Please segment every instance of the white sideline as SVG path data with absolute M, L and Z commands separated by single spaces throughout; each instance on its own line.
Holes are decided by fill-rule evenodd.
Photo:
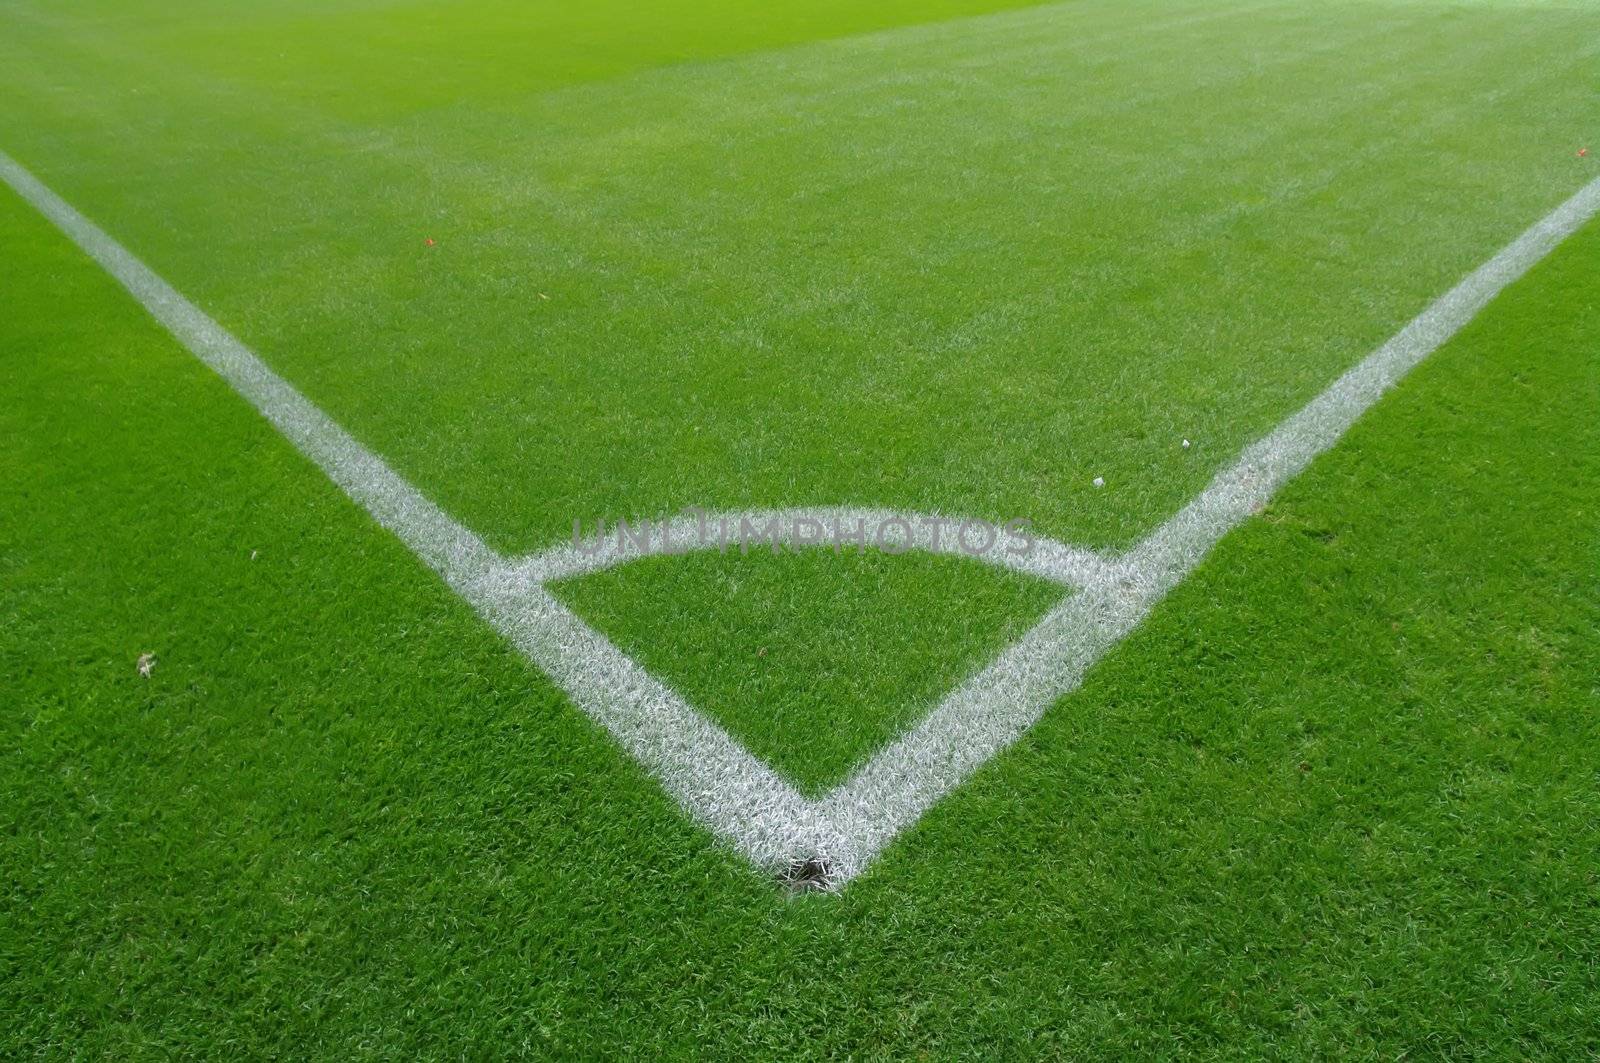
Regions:
M 997 553 L 980 558 L 1077 588 L 1018 642 L 946 697 L 925 720 L 866 762 L 850 779 L 818 800 L 809 799 L 577 617 L 545 589 L 548 582 L 629 560 L 620 550 L 590 556 L 564 544 L 528 558 L 506 559 L 448 516 L 273 371 L 239 341 L 2 151 L 0 177 L 116 279 L 168 331 L 233 387 L 356 502 L 402 541 L 638 759 L 689 812 L 760 867 L 777 872 L 812 859 L 825 864 L 834 888 L 859 875 L 896 835 L 1032 725 L 1052 704 L 1075 689 L 1097 658 L 1137 626 L 1163 596 L 1191 572 L 1222 536 L 1267 502 L 1280 487 L 1331 445 L 1392 385 L 1462 328 L 1495 296 L 1600 210 L 1600 179 L 1592 181 L 1427 308 L 1407 326 L 1225 469 L 1197 497 L 1128 553 L 1115 557 L 1045 540 L 1025 559 Z M 922 520 L 921 515 L 840 508 L 715 515 L 766 520 L 774 516 Z M 683 517 L 667 531 L 685 539 L 693 521 Z

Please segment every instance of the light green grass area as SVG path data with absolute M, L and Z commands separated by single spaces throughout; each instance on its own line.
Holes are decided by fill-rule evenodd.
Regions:
M 839 896 L 790 896 L 689 820 L 656 782 L 52 228 L 0 187 L 0 875 L 0 1055 L 767 1057 L 1591 1058 L 1598 1055 L 1600 604 L 1600 229 L 1592 224 L 1508 292 L 1215 554 L 1022 740 L 931 811 Z M 1123 0 L 624 4 L 0 0 L 0 146 L 108 230 L 455 516 L 503 551 L 540 550 L 596 518 L 758 506 L 884 506 L 1034 520 L 1045 534 L 1095 548 L 1129 545 L 1167 517 L 1236 454 L 1600 169 L 1595 102 L 1600 6 L 1515 0 Z M 1024 629 L 1059 591 L 964 560 L 824 554 L 651 559 L 560 585 L 579 612 L 805 789 L 826 787 Z
M 140 50 L 73 53 L 73 41 L 31 27 L 8 47 L 0 142 L 475 530 L 507 549 L 537 549 L 570 534 L 572 520 L 706 509 L 850 503 L 1035 520 L 1046 534 L 1092 546 L 1129 542 L 1178 507 L 1224 463 L 1593 173 L 1574 154 L 1592 113 L 1600 10 L 1484 3 L 1233 4 L 1117 1 L 1045 7 L 672 68 L 503 101 L 428 108 L 365 124 Z

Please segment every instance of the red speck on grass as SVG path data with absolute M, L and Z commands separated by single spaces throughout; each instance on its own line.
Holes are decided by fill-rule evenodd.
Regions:
M 1579 157 L 1587 157 L 1589 153 L 1589 148 L 1582 148 L 1577 153 Z
M 435 246 L 435 240 L 431 238 L 427 238 L 426 241 L 427 246 Z

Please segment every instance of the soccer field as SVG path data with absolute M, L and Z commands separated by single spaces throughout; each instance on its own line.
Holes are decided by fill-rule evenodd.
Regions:
M 4 1055 L 1594 1058 L 1600 1055 L 1600 110 L 1600 4 L 1570 0 L 1174 0 L 558 3 L 547 0 L 0 0 L 0 654 L 6 690 L 0 775 L 0 1004 Z

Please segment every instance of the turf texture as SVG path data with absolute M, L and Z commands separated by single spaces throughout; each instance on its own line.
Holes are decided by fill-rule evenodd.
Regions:
M 8 193 L 0 196 L 6 394 L 0 401 L 0 662 L 8 679 L 0 778 L 0 1005 L 6 1054 L 637 1054 L 1584 1057 L 1600 1052 L 1597 723 L 1600 233 L 1592 226 L 1511 290 L 1214 556 L 1020 743 L 938 807 L 842 896 L 789 897 L 693 826 L 651 780 L 51 229 Z M 581 27 L 535 35 L 513 5 L 260 5 L 237 19 L 217 5 L 0 4 L 0 143 L 159 270 L 471 527 L 511 550 L 559 542 L 573 519 L 711 505 L 880 504 L 1035 518 L 1048 533 L 1093 547 L 1125 544 L 1173 511 L 1215 468 L 1586 179 L 1600 16 L 1586 5 L 1418 1 L 1341 5 L 1078 2 L 909 26 L 923 9 L 819 7 L 785 21 L 705 4 L 560 15 Z M 1044 589 L 958 560 L 750 558 L 631 565 L 563 588 L 583 613 L 801 782 L 830 782 L 1044 607 Z

